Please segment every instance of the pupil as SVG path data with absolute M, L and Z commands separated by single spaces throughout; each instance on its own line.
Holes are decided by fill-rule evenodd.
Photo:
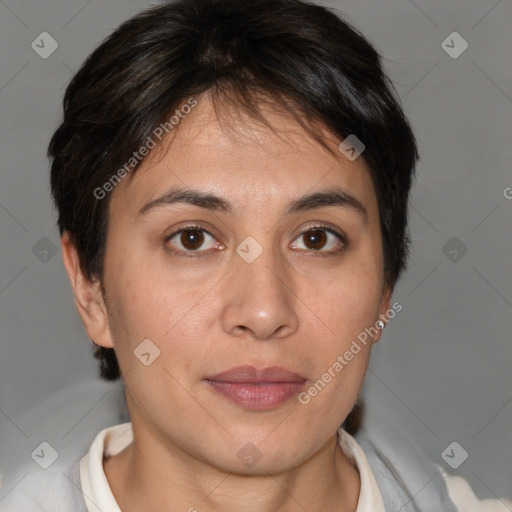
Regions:
M 196 250 L 202 245 L 204 237 L 201 231 L 197 230 L 184 230 L 181 235 L 181 242 L 185 248 L 192 250 Z
M 313 245 L 312 249 L 318 250 L 324 246 L 327 238 L 325 232 L 321 230 L 314 230 L 307 233 L 306 238 L 306 246 L 310 243 Z M 317 247 L 319 243 L 320 247 Z

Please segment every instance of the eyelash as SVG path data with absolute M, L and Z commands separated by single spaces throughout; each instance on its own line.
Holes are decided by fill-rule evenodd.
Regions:
M 296 240 L 308 232 L 316 230 L 322 230 L 332 234 L 338 238 L 342 245 L 338 249 L 327 251 L 317 250 L 319 251 L 310 250 L 309 253 L 315 256 L 334 256 L 345 251 L 348 246 L 347 238 L 344 234 L 337 231 L 328 223 L 318 223 L 307 227 L 294 239 Z M 170 240 L 185 231 L 201 231 L 206 233 L 210 236 L 215 239 L 214 235 L 202 226 L 193 224 L 182 227 L 164 239 L 167 250 L 175 254 L 186 257 L 202 257 L 206 251 L 184 251 L 173 248 L 167 244 Z

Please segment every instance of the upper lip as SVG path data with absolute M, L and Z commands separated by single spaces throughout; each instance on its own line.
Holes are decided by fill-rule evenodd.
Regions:
M 277 366 L 268 367 L 259 369 L 253 366 L 244 365 L 232 368 L 208 378 L 207 380 L 219 382 L 244 383 L 255 383 L 266 382 L 270 383 L 291 382 L 302 382 L 306 380 L 304 376 Z

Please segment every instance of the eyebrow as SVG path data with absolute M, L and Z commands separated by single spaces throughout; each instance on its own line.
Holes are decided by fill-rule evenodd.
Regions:
M 232 204 L 227 200 L 213 194 L 197 190 L 178 187 L 168 191 L 163 195 L 155 199 L 150 200 L 143 205 L 136 217 L 147 213 L 152 209 L 158 207 L 175 204 L 188 204 L 223 213 L 233 214 L 234 209 Z M 341 188 L 333 188 L 304 195 L 290 202 L 285 209 L 284 214 L 289 215 L 293 213 L 305 211 L 323 207 L 329 207 L 334 206 L 348 208 L 361 215 L 366 224 L 368 221 L 368 214 L 366 209 L 358 199 Z

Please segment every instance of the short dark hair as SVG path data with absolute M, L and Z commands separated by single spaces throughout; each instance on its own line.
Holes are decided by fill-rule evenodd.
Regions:
M 362 156 L 369 166 L 377 197 L 382 235 L 385 284 L 393 288 L 406 265 L 410 245 L 407 224 L 408 196 L 418 157 L 415 138 L 401 108 L 392 85 L 383 71 L 379 54 L 359 32 L 326 8 L 299 0 L 177 0 L 146 10 L 123 23 L 88 57 L 67 87 L 63 103 L 65 118 L 52 137 L 48 150 L 51 161 L 51 190 L 57 209 L 60 234 L 68 231 L 77 249 L 81 269 L 87 277 L 103 283 L 103 265 L 107 233 L 109 196 L 99 200 L 94 191 L 107 182 L 160 125 L 166 122 L 173 111 L 189 99 L 208 93 L 216 106 L 229 104 L 265 122 L 259 107 L 264 98 L 293 117 L 321 144 L 325 145 L 314 123 L 320 123 L 341 140 L 353 134 L 366 145 Z M 99 360 L 100 376 L 106 380 L 117 380 L 121 375 L 114 349 L 97 347 L 95 357 Z M 138 167 L 137 162 L 130 174 L 132 178 Z

